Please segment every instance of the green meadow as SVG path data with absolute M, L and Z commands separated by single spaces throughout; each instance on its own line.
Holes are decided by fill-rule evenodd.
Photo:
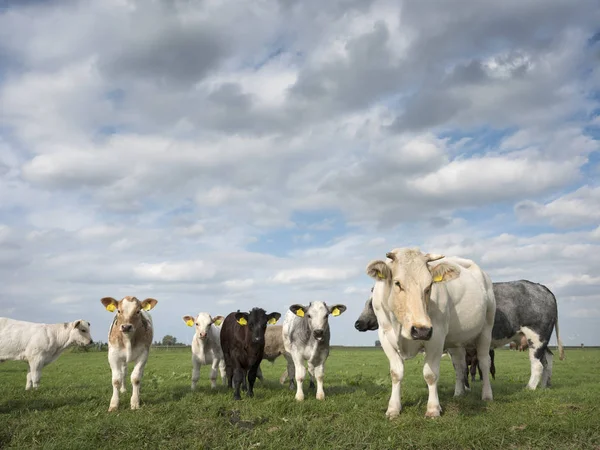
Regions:
M 301 403 L 294 401 L 294 393 L 277 382 L 286 364 L 282 357 L 273 364 L 262 362 L 265 383 L 257 381 L 255 397 L 233 402 L 232 392 L 221 386 L 213 391 L 209 387 L 208 368 L 203 366 L 198 390 L 190 391 L 190 348 L 152 348 L 142 384 L 141 410 L 129 411 L 130 383 L 117 413 L 107 413 L 112 390 L 106 352 L 67 352 L 43 371 L 40 388 L 36 391 L 24 391 L 26 367 L 21 361 L 0 363 L 0 449 L 40 448 L 53 449 L 138 448 L 161 449 L 341 449 L 508 448 L 573 449 L 600 448 L 600 349 L 567 349 L 567 357 L 563 362 L 555 358 L 552 388 L 527 391 L 524 387 L 529 377 L 529 360 L 527 354 L 502 349 L 496 352 L 496 379 L 493 383 L 494 401 L 489 403 L 480 401 L 481 382 L 472 383 L 472 392 L 461 398 L 453 398 L 454 374 L 449 358 L 443 358 L 439 388 L 443 415 L 436 419 L 424 418 L 428 390 L 422 376 L 422 354 L 407 363 L 402 390 L 403 409 L 399 418 L 389 421 L 384 416 L 390 392 L 389 367 L 383 351 L 377 348 L 333 348 L 326 365 L 325 384 L 326 401 L 317 401 L 305 382 L 306 400 Z

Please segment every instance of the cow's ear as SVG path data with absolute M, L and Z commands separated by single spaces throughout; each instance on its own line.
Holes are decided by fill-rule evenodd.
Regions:
M 294 304 L 289 307 L 290 311 L 294 313 L 296 315 L 300 317 L 304 317 L 305 313 L 308 308 L 298 304 Z
M 80 326 L 82 322 L 81 320 L 78 320 L 74 322 L 73 327 L 75 329 L 80 329 Z
M 248 314 L 246 313 L 238 312 L 236 313 L 235 314 L 235 318 L 238 324 L 242 326 L 246 326 L 248 322 Z
M 152 298 L 148 298 L 141 302 L 141 306 L 143 310 L 148 311 L 149 311 L 155 307 L 158 302 L 158 301 Z
M 340 315 L 347 309 L 345 305 L 339 304 L 328 307 L 329 311 L 332 316 L 338 316 Z
M 118 303 L 114 298 L 110 297 L 106 297 L 101 299 L 101 302 L 106 309 L 110 312 L 114 312 L 117 309 Z
M 392 272 L 388 266 L 384 261 L 376 260 L 369 263 L 366 269 L 366 274 L 378 281 L 391 280 L 392 276 Z
M 445 255 L 440 254 L 436 254 L 428 253 L 424 255 L 426 262 L 431 262 L 436 261 L 445 257 Z
M 277 312 L 272 312 L 274 313 L 270 313 L 267 317 L 267 323 L 273 325 L 278 321 L 281 316 L 281 314 Z
M 183 316 L 183 320 L 186 324 L 186 325 L 190 327 L 194 326 L 194 322 L 195 322 L 193 317 L 189 315 L 185 315 L 187 316 Z
M 221 325 L 221 324 L 224 319 L 224 317 L 219 315 L 213 318 L 213 323 L 218 326 Z
M 441 263 L 430 269 L 430 270 L 434 283 L 445 282 L 450 281 L 454 279 L 459 277 L 460 273 L 459 269 L 452 265 L 447 263 Z

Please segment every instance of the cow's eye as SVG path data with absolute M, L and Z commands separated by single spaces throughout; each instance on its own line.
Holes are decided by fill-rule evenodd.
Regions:
M 308 314 L 305 316 L 310 319 L 312 317 L 310 316 L 312 315 Z
M 396 281 L 395 284 L 397 287 L 401 288 L 401 285 L 399 281 Z

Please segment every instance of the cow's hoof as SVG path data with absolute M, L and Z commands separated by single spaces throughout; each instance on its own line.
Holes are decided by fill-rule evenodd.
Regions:
M 385 414 L 387 418 L 391 420 L 399 416 L 400 412 L 400 410 L 398 409 L 391 409 L 389 407 Z
M 247 396 L 252 398 L 253 396 L 254 398 L 254 394 L 253 391 L 248 391 L 247 394 Z
M 439 417 L 441 413 L 441 409 L 435 408 L 436 409 L 429 410 L 426 412 L 425 417 L 433 418 L 435 417 Z
M 325 398 L 325 394 L 323 393 L 317 393 L 316 395 L 316 399 L 319 400 L 324 400 Z
M 118 407 L 119 406 L 110 406 L 108 410 L 108 412 L 112 412 L 117 411 Z
M 493 395 L 491 394 L 487 395 L 482 395 L 482 400 L 485 401 L 493 401 Z
M 300 401 L 298 402 L 304 401 L 304 395 L 298 395 L 298 393 L 295 397 L 296 401 Z
M 131 404 L 131 410 L 135 410 L 140 409 L 140 405 L 138 404 Z

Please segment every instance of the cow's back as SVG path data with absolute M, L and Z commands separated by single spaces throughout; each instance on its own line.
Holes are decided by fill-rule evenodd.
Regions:
M 43 324 L 34 323 L 5 318 L 0 318 L 0 361 L 12 359 L 25 359 L 28 346 L 34 336 L 42 330 Z
M 519 281 L 499 282 L 493 284 L 497 307 L 492 336 L 493 340 L 499 341 L 507 338 L 516 335 L 521 327 L 527 327 L 534 328 L 543 335 L 550 335 L 555 324 L 557 315 L 557 306 L 555 297 L 551 291 L 543 285 L 526 280 L 517 280 Z

